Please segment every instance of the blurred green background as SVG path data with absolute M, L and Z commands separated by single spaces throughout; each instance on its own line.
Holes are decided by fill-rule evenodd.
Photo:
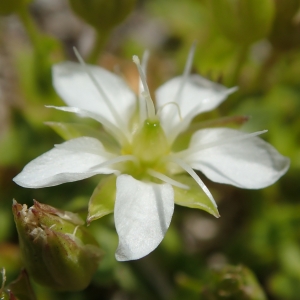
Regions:
M 198 42 L 193 71 L 229 87 L 237 85 L 240 89 L 215 111 L 201 115 L 200 120 L 229 116 L 250 116 L 250 120 L 241 126 L 245 131 L 269 130 L 263 137 L 281 153 L 291 158 L 291 167 L 287 174 L 274 185 L 263 190 L 254 191 L 213 183 L 200 174 L 216 199 L 221 217 L 216 219 L 204 212 L 176 206 L 171 225 L 164 240 L 156 250 L 145 258 L 131 262 L 117 262 L 113 256 L 118 242 L 112 214 L 92 223 L 88 230 L 94 234 L 105 254 L 89 287 L 81 292 L 57 293 L 32 283 L 38 299 L 44 300 L 55 299 L 73 300 L 92 299 L 265 299 L 300 300 L 300 48 L 300 0 L 110 0 L 39 0 L 33 1 L 16 0 L 0 2 L 0 265 L 7 270 L 7 284 L 17 277 L 22 266 L 18 245 L 18 239 L 11 211 L 12 199 L 32 206 L 32 199 L 67 210 L 78 212 L 86 218 L 88 201 L 101 175 L 78 182 L 44 189 L 27 189 L 17 186 L 12 180 L 28 162 L 63 141 L 44 121 L 90 123 L 97 129 L 98 124 L 60 111 L 48 109 L 44 105 L 64 105 L 53 90 L 51 82 L 51 65 L 62 60 L 76 60 L 72 49 L 75 45 L 86 60 L 122 74 L 133 87 L 137 86 L 138 76 L 131 59 L 134 54 L 141 56 L 146 48 L 151 52 L 148 71 L 149 84 L 152 92 L 162 83 L 183 71 L 187 54 L 193 42 Z

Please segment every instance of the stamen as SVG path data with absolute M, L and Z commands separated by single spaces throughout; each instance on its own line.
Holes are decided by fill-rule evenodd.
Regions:
M 147 171 L 150 176 L 151 174 L 151 176 L 159 179 L 174 186 L 176 186 L 180 188 L 187 190 L 191 188 L 187 185 L 181 183 L 175 180 L 174 180 L 167 176 L 163 174 L 152 169 L 148 169 Z
M 264 130 L 256 132 L 239 136 L 235 136 L 231 138 L 223 139 L 217 141 L 204 144 L 199 144 L 185 150 L 178 152 L 173 155 L 175 155 L 182 158 L 196 153 L 200 151 L 218 146 L 224 145 L 224 144 L 243 140 L 258 136 L 265 133 L 269 130 Z
M 168 105 L 172 105 L 172 104 L 176 106 L 180 120 L 181 122 L 183 119 L 181 113 L 180 108 L 178 104 L 179 103 L 173 102 L 169 102 L 165 104 L 158 109 L 157 114 L 158 115 L 160 115 L 163 108 L 164 108 Z
M 169 133 L 168 138 L 169 143 L 172 144 L 179 134 L 185 130 L 188 125 L 191 121 L 193 116 L 198 109 L 200 105 L 197 106 L 183 118 L 182 122 L 178 123 L 177 124 L 175 127 L 173 127 L 171 132 Z
M 189 75 L 191 71 L 193 60 L 196 48 L 196 42 L 194 42 L 193 45 L 192 45 L 189 53 L 188 56 L 184 71 L 182 78 L 182 80 L 177 92 L 176 96 L 175 101 L 180 103 L 180 100 L 183 89 Z
M 140 120 L 140 124 L 144 124 L 143 123 L 147 118 L 147 114 L 146 103 L 144 99 L 143 98 L 142 91 L 143 93 L 143 84 L 140 78 L 139 83 L 139 108 Z M 145 79 L 146 79 L 147 69 L 147 65 L 149 57 L 149 51 L 146 50 L 143 55 L 142 62 L 142 69 L 145 75 Z
M 182 76 L 182 80 L 181 81 L 174 99 L 174 102 L 176 102 L 180 104 L 181 100 L 181 96 L 183 91 L 189 75 L 191 71 L 193 60 L 196 48 L 196 42 L 194 42 L 191 47 L 190 51 L 188 55 L 187 61 L 185 67 L 184 72 Z M 168 124 L 171 121 L 172 115 L 169 111 L 169 113 L 166 117 L 167 121 Z
M 111 112 L 120 129 L 122 130 L 126 130 L 126 125 L 125 127 L 122 121 L 122 120 L 117 112 L 111 103 L 108 97 L 97 81 L 92 73 L 86 65 L 83 59 L 75 47 L 73 47 L 74 52 L 78 60 L 87 74 L 88 75 L 95 86 L 97 90 L 104 100 L 104 101 Z
M 145 75 L 142 69 L 138 56 L 134 55 L 133 57 L 133 61 L 136 65 L 139 72 L 140 78 L 144 88 L 144 92 L 141 93 L 141 94 L 145 99 L 147 107 L 148 114 L 148 118 L 151 120 L 154 120 L 156 116 L 155 115 L 155 109 L 153 101 L 150 94 L 149 89 L 147 84 Z
M 133 161 L 137 166 L 139 162 L 138 160 L 135 156 L 131 155 L 122 155 L 106 161 L 102 163 L 90 168 L 91 171 L 96 169 L 101 168 L 105 166 L 111 165 L 122 162 L 129 161 Z
M 177 164 L 193 177 L 193 178 L 202 189 L 209 198 L 215 207 L 217 207 L 217 205 L 212 195 L 206 186 L 203 182 L 191 167 L 182 160 L 180 158 L 173 156 L 168 156 L 166 159 L 172 162 Z
M 60 107 L 56 106 L 46 105 L 45 107 L 49 108 L 53 108 L 59 110 L 78 114 L 84 117 L 88 117 L 93 119 L 100 123 L 114 136 L 116 140 L 125 142 L 128 140 L 127 139 L 124 133 L 117 127 L 112 123 L 101 116 L 92 112 L 77 108 L 78 107 Z

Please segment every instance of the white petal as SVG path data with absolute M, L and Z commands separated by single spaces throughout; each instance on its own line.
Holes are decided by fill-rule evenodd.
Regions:
M 107 160 L 101 143 L 94 138 L 82 137 L 76 139 L 70 140 L 60 145 L 38 157 L 25 166 L 22 172 L 13 179 L 18 185 L 30 188 L 37 188 L 53 186 L 68 182 L 76 181 L 90 177 L 97 174 L 110 174 L 116 172 L 109 168 L 101 168 L 90 170 L 92 168 L 102 163 Z
M 139 181 L 128 175 L 120 175 L 117 179 L 117 190 L 114 215 L 116 229 L 119 236 L 119 244 L 116 253 L 116 259 L 120 261 L 135 260 L 145 256 L 155 249 L 161 242 L 170 224 L 174 208 L 174 191 L 170 184 L 162 184 L 146 183 Z
M 256 189 L 263 188 L 274 183 L 286 172 L 289 167 L 289 159 L 278 153 L 276 149 L 264 141 L 260 138 L 251 136 L 248 138 L 244 136 L 248 134 L 236 130 L 225 128 L 216 128 L 212 129 L 206 129 L 197 131 L 193 136 L 189 147 L 199 147 L 199 151 L 189 156 L 185 157 L 185 161 L 190 164 L 192 168 L 199 170 L 204 173 L 207 177 L 213 181 L 221 183 L 230 184 L 241 188 Z M 210 143 L 214 143 L 212 148 L 204 146 Z M 232 139 L 232 143 L 224 141 L 228 140 Z M 219 145 L 214 144 L 218 141 L 220 141 Z
M 119 124 L 108 107 L 103 96 L 99 92 L 83 67 L 79 64 L 71 62 L 66 62 L 55 65 L 52 70 L 53 76 L 53 85 L 57 92 L 67 105 L 89 111 L 99 115 L 119 127 Z M 118 113 L 121 119 L 123 124 L 128 125 L 129 120 L 135 110 L 136 98 L 133 92 L 128 87 L 122 79 L 100 67 L 92 66 L 86 66 L 93 75 L 103 91 L 107 96 L 111 104 Z
M 236 88 L 227 89 L 227 88 L 219 84 L 210 81 L 198 75 L 194 74 L 188 76 L 186 82 L 182 85 L 183 76 L 179 76 L 172 79 L 161 86 L 156 92 L 156 101 L 158 108 L 170 102 L 174 102 L 178 103 L 181 111 L 181 115 L 183 119 L 188 118 L 189 120 L 181 131 L 185 129 L 193 118 L 197 115 L 203 112 L 209 111 L 217 107 L 222 102 L 223 102 L 228 95 L 236 90 Z M 173 105 L 168 105 L 162 109 L 161 116 L 161 122 L 167 134 L 169 133 L 172 128 L 181 122 L 179 115 Z

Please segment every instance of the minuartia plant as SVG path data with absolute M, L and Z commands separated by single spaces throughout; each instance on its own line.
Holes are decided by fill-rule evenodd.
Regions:
M 237 89 L 228 89 L 222 85 L 211 82 L 201 76 L 190 73 L 195 47 L 192 47 L 183 75 L 171 79 L 156 90 L 156 104 L 152 101 L 146 81 L 146 54 L 141 65 L 138 58 L 134 55 L 133 60 L 137 67 L 140 75 L 140 93 L 137 97 L 121 78 L 99 67 L 86 65 L 77 54 L 81 64 L 65 62 L 53 66 L 53 83 L 57 92 L 68 106 L 54 108 L 94 119 L 102 124 L 103 129 L 98 138 L 87 136 L 83 136 L 68 140 L 30 162 L 14 180 L 19 185 L 29 188 L 42 188 L 80 180 L 99 174 L 108 174 L 96 188 L 89 202 L 88 223 L 113 211 L 119 243 L 116 253 L 116 259 L 122 261 L 139 259 L 154 250 L 162 240 L 170 224 L 174 209 L 174 203 L 188 207 L 202 209 L 218 217 L 217 205 L 211 193 L 194 170 L 200 171 L 213 181 L 248 189 L 258 189 L 271 185 L 285 173 L 289 166 L 289 159 L 281 155 L 270 145 L 257 136 L 266 131 L 248 133 L 228 128 L 210 128 L 194 130 L 190 127 L 193 118 L 199 114 L 212 110 L 225 100 L 227 96 Z M 62 123 L 51 124 L 63 131 L 70 130 L 70 125 Z M 192 133 L 188 143 L 183 142 L 185 132 Z

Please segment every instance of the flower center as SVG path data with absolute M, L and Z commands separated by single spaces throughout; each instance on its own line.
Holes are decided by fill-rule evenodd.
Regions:
M 119 169 L 122 173 L 130 174 L 137 179 L 144 179 L 148 178 L 150 181 L 149 174 L 149 169 L 159 172 L 165 173 L 166 169 L 166 163 L 162 161 L 162 157 L 163 158 L 170 153 L 170 147 L 164 132 L 158 120 L 152 120 L 146 119 L 142 125 L 134 134 L 132 139 L 132 143 L 123 147 L 122 152 L 122 156 L 134 157 L 136 161 L 130 160 L 123 163 L 122 164 Z
M 142 127 L 137 131 L 133 137 L 132 146 L 132 154 L 138 158 L 143 165 L 152 165 L 156 163 L 160 158 L 166 155 L 170 152 L 170 148 L 167 139 L 163 130 L 160 125 L 160 122 L 157 120 L 151 120 L 147 119 L 144 123 Z

